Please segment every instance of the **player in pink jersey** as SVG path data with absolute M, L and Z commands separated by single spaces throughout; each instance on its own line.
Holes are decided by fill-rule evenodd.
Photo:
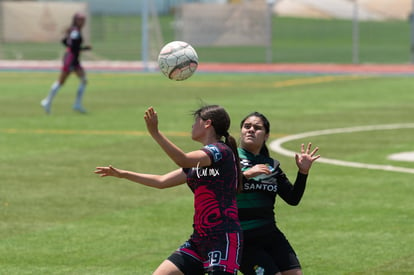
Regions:
M 230 118 L 225 109 L 217 105 L 205 106 L 194 112 L 195 121 L 192 127 L 192 139 L 204 145 L 201 149 L 186 153 L 175 145 L 158 130 L 158 115 L 152 107 L 148 108 L 144 116 L 148 131 L 154 139 L 171 159 L 181 168 L 163 175 L 144 174 L 118 169 L 111 166 L 105 167 L 97 167 L 95 172 L 103 177 L 110 176 L 122 178 L 155 188 L 167 188 L 187 183 L 194 194 L 194 216 L 193 233 L 189 239 L 155 270 L 154 275 L 176 274 L 197 275 L 208 274 L 213 275 L 236 274 L 239 267 L 239 262 L 241 254 L 242 238 L 236 201 L 236 195 L 241 183 L 239 160 L 236 141 L 228 132 L 230 125 Z
M 48 96 L 41 101 L 41 105 L 48 115 L 50 112 L 53 99 L 60 88 L 65 82 L 71 72 L 75 72 L 79 79 L 80 83 L 78 88 L 75 102 L 73 106 L 73 110 L 83 113 L 87 112 L 82 105 L 82 101 L 87 82 L 85 71 L 81 65 L 79 59 L 81 51 L 90 50 L 91 46 L 82 46 L 83 41 L 82 32 L 81 32 L 86 20 L 85 15 L 81 13 L 76 13 L 73 18 L 71 27 L 67 29 L 65 36 L 62 40 L 63 45 L 66 47 L 66 52 L 63 59 L 63 64 L 60 75 L 58 80 L 54 82 L 49 92 Z

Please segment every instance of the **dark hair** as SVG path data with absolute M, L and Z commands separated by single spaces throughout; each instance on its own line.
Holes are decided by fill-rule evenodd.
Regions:
M 86 15 L 84 13 L 80 12 L 76 12 L 72 17 L 71 24 L 70 26 L 66 28 L 64 32 L 65 38 L 62 40 L 65 41 L 69 35 L 72 28 L 76 26 L 76 22 L 78 18 L 86 18 Z
M 256 112 L 252 112 L 243 119 L 242 120 L 240 124 L 240 128 L 242 128 L 244 124 L 245 121 L 249 118 L 254 116 L 255 117 L 259 117 L 262 121 L 263 125 L 265 129 L 266 134 L 269 134 L 270 132 L 270 124 L 268 120 L 262 113 Z M 270 157 L 269 151 L 267 147 L 265 142 L 264 142 L 259 153 L 265 156 Z
M 71 25 L 72 27 L 76 25 L 76 22 L 78 18 L 86 18 L 85 14 L 81 13 L 82 12 L 78 12 L 74 14 L 72 18 L 72 25 Z
M 233 152 L 235 157 L 238 174 L 238 190 L 242 189 L 241 188 L 242 180 L 242 174 L 240 164 L 240 159 L 238 153 L 237 147 L 237 143 L 234 137 L 230 135 L 228 131 L 230 127 L 231 121 L 230 117 L 224 108 L 218 105 L 206 105 L 193 112 L 193 117 L 199 117 L 204 120 L 211 120 L 211 123 L 216 133 L 216 137 L 219 141 L 223 136 L 225 139 L 225 144 L 229 146 Z

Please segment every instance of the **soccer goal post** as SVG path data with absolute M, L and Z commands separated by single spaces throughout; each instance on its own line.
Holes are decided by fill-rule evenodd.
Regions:
M 142 18 L 141 33 L 141 55 L 143 66 L 144 71 L 148 71 L 151 69 L 150 62 L 157 59 L 158 53 L 164 43 L 163 39 L 160 25 L 156 8 L 153 0 L 142 0 L 142 5 L 141 14 Z

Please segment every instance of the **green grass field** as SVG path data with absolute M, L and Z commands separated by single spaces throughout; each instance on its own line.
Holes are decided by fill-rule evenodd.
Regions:
M 197 149 L 200 145 L 190 140 L 192 118 L 190 114 L 201 102 L 224 105 L 232 117 L 232 134 L 238 138 L 238 122 L 251 111 L 264 112 L 271 122 L 272 139 L 310 131 L 353 126 L 414 123 L 414 81 L 412 77 L 370 77 L 334 76 L 327 78 L 315 75 L 231 74 L 197 73 L 185 82 L 173 82 L 158 74 L 90 73 L 85 102 L 89 114 L 81 115 L 71 110 L 77 84 L 75 77 L 69 79 L 56 98 L 50 116 L 45 115 L 39 104 L 57 76 L 57 72 L 0 72 L 0 274 L 149 274 L 192 233 L 192 194 L 186 185 L 161 191 L 114 178 L 100 178 L 92 172 L 96 166 L 112 164 L 116 167 L 150 173 L 163 173 L 177 168 L 146 133 L 142 114 L 148 106 L 154 106 L 159 114 L 161 130 L 186 151 Z M 285 233 L 299 255 L 305 274 L 414 274 L 414 206 L 413 202 L 414 174 L 337 166 L 317 162 L 312 169 L 304 199 L 298 207 L 287 206 L 282 200 L 276 203 L 278 225 Z M 315 136 L 310 140 L 298 140 L 286 143 L 286 148 L 297 151 L 301 143 L 310 141 L 319 146 L 322 157 L 364 163 L 390 165 L 414 169 L 414 162 L 387 161 L 388 154 L 413 150 L 414 128 Z M 291 180 L 296 176 L 296 169 L 293 158 L 281 156 L 273 152 L 272 156 L 278 159 Z M 318 77 L 323 81 L 308 81 Z
M 352 20 L 338 20 L 289 18 L 273 16 L 272 33 L 272 62 L 305 63 L 311 62 L 324 63 L 353 63 Z M 141 60 L 141 21 L 139 16 L 93 16 L 90 20 L 91 37 L 89 43 L 93 46 L 93 50 L 84 54 L 84 59 L 123 60 Z M 407 63 L 411 62 L 410 41 L 410 25 L 408 21 L 364 21 L 359 23 L 359 63 Z M 223 47 L 198 47 L 196 49 L 202 62 L 266 62 L 266 47 L 239 46 Z M 0 44 L 0 59 L 32 59 L 37 60 L 52 59 L 61 59 L 63 49 L 59 40 L 54 43 L 6 43 Z M 160 16 L 159 20 L 164 43 L 174 40 L 174 16 Z M 162 45 L 152 52 L 154 61 Z M 157 45 L 151 44 L 152 49 Z

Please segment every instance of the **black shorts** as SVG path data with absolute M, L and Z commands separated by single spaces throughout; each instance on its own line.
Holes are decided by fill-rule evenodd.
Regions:
M 186 242 L 171 255 L 168 260 L 175 264 L 185 275 L 202 275 L 206 273 L 209 274 L 236 274 L 239 267 L 240 258 L 241 258 L 240 252 L 242 244 L 242 240 L 239 233 L 223 233 L 213 237 L 201 238 L 194 238 L 194 236 Z
M 242 257 L 242 262 L 239 270 L 245 275 L 256 275 L 256 269 L 263 269 L 265 275 L 270 274 L 274 275 L 276 273 L 298 268 L 302 268 L 294 250 L 284 235 L 279 229 L 275 227 L 272 232 L 251 238 L 248 237 L 249 233 L 245 232 L 245 236 Z
M 81 65 L 79 60 L 79 56 L 76 55 L 68 51 L 69 52 L 66 52 L 63 58 L 63 65 L 62 69 L 63 71 L 68 73 L 73 71 L 83 69 Z

